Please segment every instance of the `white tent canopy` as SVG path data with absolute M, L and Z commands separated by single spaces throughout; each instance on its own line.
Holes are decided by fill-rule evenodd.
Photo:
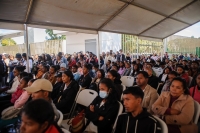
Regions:
M 92 33 L 96 33 L 99 31 L 104 31 L 129 34 L 136 35 L 140 37 L 145 37 L 159 39 L 163 39 L 171 35 L 200 21 L 200 0 L 132 0 L 0 0 L 0 28 L 10 29 L 17 30 L 24 30 L 23 24 L 27 24 L 28 26 L 44 28 L 47 27 L 61 28 L 69 30 L 70 29 L 75 31 L 81 30 L 84 32 Z

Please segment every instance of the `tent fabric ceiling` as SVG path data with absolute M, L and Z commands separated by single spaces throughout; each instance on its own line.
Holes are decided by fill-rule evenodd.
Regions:
M 15 25 L 20 28 L 22 28 L 18 25 L 25 23 L 29 25 L 51 26 L 54 27 L 86 30 L 93 31 L 104 31 L 130 34 L 139 36 L 159 39 L 163 39 L 175 33 L 200 21 L 200 0 L 164 0 L 160 1 L 156 0 L 16 0 L 0 0 L 0 28 L 4 28 L 7 26 L 4 24 L 8 23 L 7 27 L 12 29 Z

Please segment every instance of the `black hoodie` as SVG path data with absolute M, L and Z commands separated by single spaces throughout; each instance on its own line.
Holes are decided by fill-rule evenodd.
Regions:
M 161 133 L 161 128 L 159 122 L 150 114 L 145 110 L 147 109 L 143 109 L 143 110 L 138 116 L 134 117 L 133 117 L 131 113 L 124 113 L 119 116 L 118 119 L 116 127 L 115 133 Z

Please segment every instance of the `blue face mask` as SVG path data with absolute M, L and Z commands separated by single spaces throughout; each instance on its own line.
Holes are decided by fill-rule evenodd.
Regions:
M 95 73 L 95 71 L 96 70 L 92 69 L 92 72 Z
M 99 96 L 103 99 L 105 99 L 108 95 L 109 94 L 105 91 L 99 91 Z

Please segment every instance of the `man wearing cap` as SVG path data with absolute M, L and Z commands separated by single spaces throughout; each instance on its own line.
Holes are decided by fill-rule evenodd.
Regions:
M 33 84 L 29 87 L 25 88 L 26 91 L 33 94 L 31 95 L 32 99 L 32 100 L 39 99 L 44 99 L 50 102 L 54 110 L 55 116 L 56 118 L 55 119 L 56 121 L 59 117 L 59 114 L 57 110 L 57 109 L 52 101 L 51 97 L 51 93 L 53 89 L 53 87 L 50 81 L 49 81 L 45 79 L 37 79 L 37 80 L 33 82 Z
M 60 67 L 60 71 L 64 72 L 65 71 L 67 70 L 66 65 L 65 63 L 61 63 Z
M 63 83 L 62 78 L 62 72 L 58 72 L 55 76 L 56 78 L 56 82 L 53 86 L 53 90 L 51 94 L 51 97 L 53 101 L 57 96 L 59 93 L 61 87 Z

